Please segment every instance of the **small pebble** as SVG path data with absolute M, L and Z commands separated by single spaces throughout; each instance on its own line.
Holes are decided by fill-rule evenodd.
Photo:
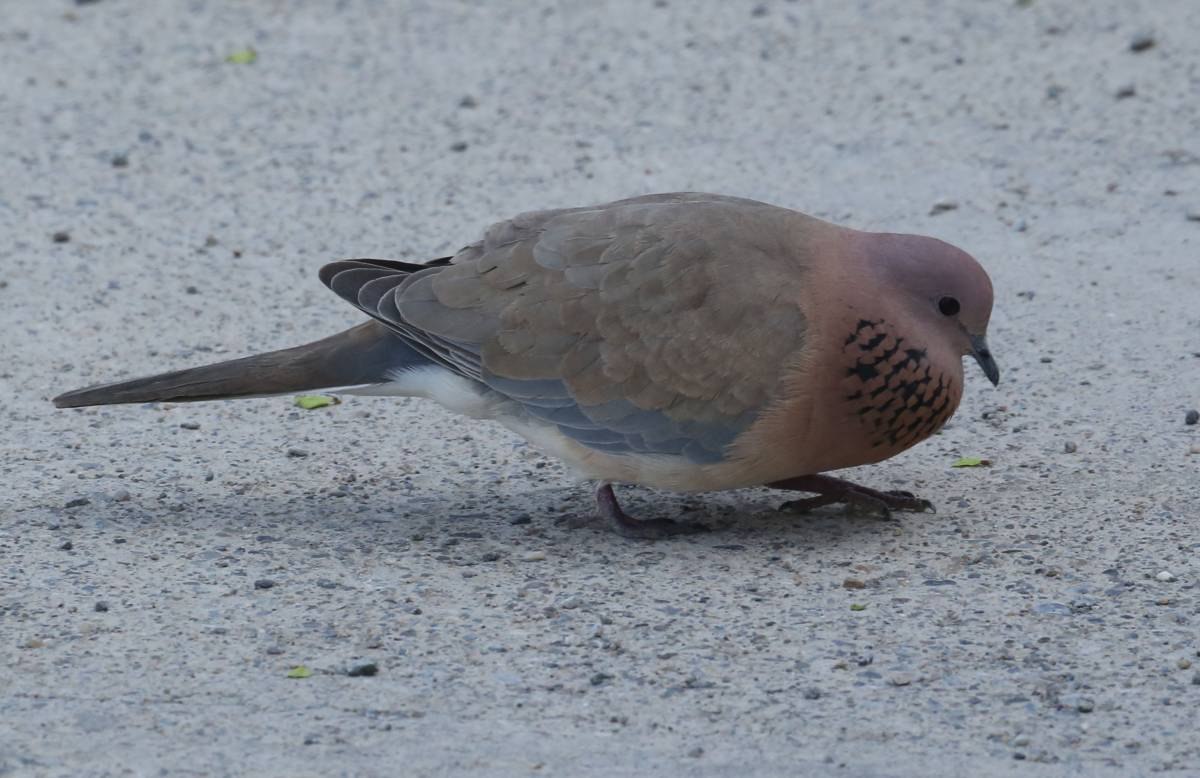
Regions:
M 200 424 L 197 422 L 191 421 L 181 422 L 180 426 L 182 429 L 191 430 L 196 430 L 200 429 Z
M 1192 684 L 1196 686 L 1200 686 L 1200 671 L 1194 674 L 1192 680 Z
M 371 677 L 377 675 L 379 669 L 377 664 L 373 662 L 369 662 L 353 666 L 347 671 L 347 675 L 351 677 Z
M 1156 574 L 1155 578 L 1159 581 L 1164 583 L 1168 582 L 1172 582 L 1176 580 L 1176 578 L 1170 571 L 1163 570 Z
M 68 509 L 85 506 L 90 504 L 90 499 L 85 497 L 78 497 L 80 498 L 75 498 L 67 502 L 64 507 Z
M 458 104 L 460 108 L 471 109 L 478 107 L 478 101 L 473 96 L 467 95 L 460 99 Z
M 897 673 L 889 677 L 889 682 L 892 686 L 899 687 L 903 687 L 911 685 L 914 679 L 910 674 L 904 673 Z
M 1136 95 L 1136 88 L 1132 85 L 1124 85 L 1119 87 L 1115 95 L 1117 99 L 1125 99 L 1133 97 Z
M 94 604 L 94 611 L 102 613 L 109 611 L 109 607 L 107 603 L 103 601 L 99 601 Z
M 63 543 L 59 546 L 59 550 L 68 551 L 73 550 L 73 543 L 68 540 Z
M 946 200 L 941 200 L 934 203 L 929 213 L 930 217 L 958 209 L 959 206 L 957 202 Z
M 598 686 L 613 678 L 612 675 L 602 672 L 598 672 L 591 676 L 590 681 L 591 685 Z
M 1177 667 L 1181 670 L 1185 670 L 1189 669 L 1192 665 L 1191 659 L 1184 657 L 1177 660 Z
M 1089 713 L 1094 711 L 1095 705 L 1094 701 L 1088 698 L 1084 698 L 1079 700 L 1076 706 L 1077 711 L 1084 713 Z
M 71 240 L 71 236 L 69 232 L 65 231 L 58 231 L 52 234 L 52 239 L 54 243 L 66 243 Z
M 866 586 L 865 582 L 859 579 L 851 578 L 846 578 L 842 583 L 843 588 L 848 589 L 864 589 Z
M 275 582 L 271 579 L 267 579 L 259 579 L 254 582 L 254 588 L 262 590 L 273 588 L 275 586 Z
M 571 595 L 562 601 L 558 606 L 564 609 L 574 609 L 583 605 L 583 599 L 578 595 Z
M 479 559 L 483 562 L 494 562 L 498 561 L 501 557 L 500 553 L 494 551 L 485 552 Z
M 463 152 L 467 150 L 469 146 L 467 142 L 463 141 L 459 141 L 454 143 L 450 146 L 450 150 L 454 152 Z
M 522 561 L 532 562 L 533 561 L 542 561 L 546 559 L 546 555 L 544 551 L 532 551 L 526 553 L 521 557 Z
M 1148 33 L 1139 33 L 1132 38 L 1129 48 L 1134 52 L 1143 52 L 1153 48 L 1156 44 L 1156 40 L 1152 34 Z
M 199 288 L 193 285 L 188 285 L 190 286 L 185 287 L 185 293 L 189 295 L 195 295 L 199 294 Z
M 822 694 L 821 690 L 815 687 L 808 687 L 803 692 L 803 698 L 807 700 L 816 700 L 821 698 Z
M 292 457 L 300 458 L 301 457 L 306 457 L 310 454 L 305 450 L 297 448 L 287 448 L 287 456 Z
M 112 157 L 111 163 L 114 168 L 124 168 L 128 166 L 129 162 L 128 156 L 124 154 L 117 154 Z
M 1064 445 L 1064 452 L 1068 454 L 1076 453 L 1078 448 L 1075 442 L 1068 441 Z
M 510 524 L 516 526 L 529 524 L 533 521 L 529 514 L 522 514 L 508 520 Z
M 1200 222 L 1200 210 L 1196 210 L 1194 211 L 1189 211 L 1186 216 L 1187 221 Z
M 285 652 L 281 646 L 273 645 L 266 648 L 265 652 L 269 655 L 281 655 Z
M 1184 421 L 1185 425 L 1193 426 L 1200 422 L 1200 411 L 1193 409 L 1186 412 Z
M 692 758 L 700 758 L 704 753 L 704 749 L 699 746 L 690 749 L 687 753 L 687 755 Z
M 113 493 L 112 498 L 114 502 L 124 502 L 129 501 L 132 497 L 131 493 L 126 489 L 119 489 Z
M 1053 358 L 1046 356 L 1044 356 L 1040 358 L 1040 362 L 1044 364 L 1048 364 L 1053 362 Z

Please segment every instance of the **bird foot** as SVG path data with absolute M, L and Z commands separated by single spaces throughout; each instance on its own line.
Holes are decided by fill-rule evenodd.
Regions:
M 818 507 L 841 503 L 849 510 L 855 510 L 877 516 L 884 519 L 891 519 L 892 511 L 915 512 L 937 512 L 932 503 L 907 491 L 879 491 L 860 486 L 841 479 L 818 475 L 797 478 L 768 484 L 772 487 L 791 490 L 817 492 L 817 496 L 785 502 L 779 509 L 787 512 L 806 513 Z
M 708 528 L 699 524 L 677 522 L 665 519 L 638 520 L 625 513 L 617 501 L 611 485 L 606 484 L 597 489 L 596 494 L 598 509 L 598 516 L 571 520 L 568 525 L 574 528 L 587 527 L 607 530 L 627 538 L 659 540 L 670 537 L 707 532 Z

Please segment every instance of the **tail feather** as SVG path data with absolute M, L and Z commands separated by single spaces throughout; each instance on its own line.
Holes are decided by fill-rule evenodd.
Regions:
M 361 386 L 388 382 L 390 371 L 412 365 L 427 364 L 429 360 L 414 350 L 382 324 L 370 321 L 335 335 L 309 344 L 209 365 L 69 391 L 54 398 L 55 406 L 61 408 L 162 401 L 181 402 L 266 396 L 337 387 Z

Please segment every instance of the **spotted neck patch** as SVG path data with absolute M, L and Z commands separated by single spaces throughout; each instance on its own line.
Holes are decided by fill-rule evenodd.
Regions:
M 862 319 L 845 339 L 842 351 L 846 359 L 844 386 L 846 390 L 844 397 L 863 426 L 873 447 L 896 451 L 904 450 L 930 436 L 943 426 L 956 409 L 962 392 L 954 380 L 932 365 L 925 349 L 896 334 L 886 321 Z

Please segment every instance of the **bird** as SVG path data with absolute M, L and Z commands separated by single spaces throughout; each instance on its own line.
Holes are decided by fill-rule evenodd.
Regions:
M 534 211 L 494 224 L 477 240 L 451 256 L 420 263 L 380 259 L 343 259 L 322 266 L 318 277 L 329 289 L 370 317 L 363 323 L 313 343 L 214 364 L 69 391 L 52 399 L 59 408 L 129 403 L 202 401 L 313 391 L 428 398 L 466 417 L 498 422 L 596 485 L 597 514 L 582 522 L 634 538 L 658 539 L 705 529 L 682 520 L 630 517 L 617 502 L 614 483 L 694 493 L 762 486 L 813 495 L 784 504 L 799 513 L 837 503 L 875 513 L 934 510 L 931 502 L 904 491 L 880 491 L 831 475 L 829 471 L 881 462 L 932 436 L 952 417 L 963 395 L 965 357 L 973 358 L 994 386 L 1000 374 L 986 337 L 994 299 L 991 279 L 977 260 L 961 249 L 930 236 L 858 231 L 787 208 L 740 197 L 684 192 L 640 196 L 592 206 Z

